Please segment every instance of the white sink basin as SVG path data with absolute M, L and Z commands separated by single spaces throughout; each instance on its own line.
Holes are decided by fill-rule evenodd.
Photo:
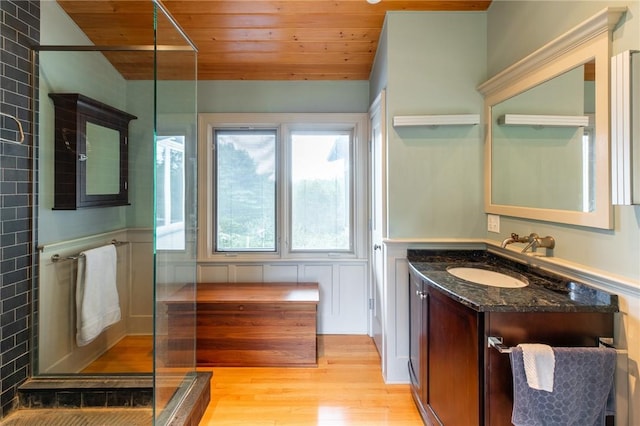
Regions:
M 495 287 L 510 288 L 519 288 L 527 286 L 528 282 L 525 277 L 517 277 L 486 269 L 471 267 L 453 267 L 446 270 L 451 274 L 458 278 L 477 284 Z

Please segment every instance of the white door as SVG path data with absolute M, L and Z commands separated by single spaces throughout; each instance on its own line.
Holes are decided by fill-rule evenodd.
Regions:
M 384 260 L 382 239 L 385 233 L 384 207 L 385 173 L 384 163 L 385 159 L 384 122 L 384 100 L 385 92 L 382 91 L 372 105 L 369 112 L 370 146 L 370 232 L 371 245 L 370 250 L 371 267 L 370 298 L 370 313 L 371 333 L 379 353 L 383 353 L 383 300 Z

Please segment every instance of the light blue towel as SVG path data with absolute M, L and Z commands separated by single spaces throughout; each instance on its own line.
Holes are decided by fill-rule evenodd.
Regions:
M 613 381 L 616 363 L 616 350 L 608 348 L 585 347 L 575 348 L 553 348 L 555 359 L 555 367 L 553 393 L 528 387 L 523 361 L 523 353 L 521 348 L 515 347 L 510 354 L 513 375 L 514 399 L 512 418 L 512 423 L 517 426 L 599 426 L 605 424 L 605 413 L 609 414 L 607 404 L 611 402 L 610 395 L 613 389 Z

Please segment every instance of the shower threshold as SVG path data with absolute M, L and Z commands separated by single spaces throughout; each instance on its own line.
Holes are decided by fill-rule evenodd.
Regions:
M 66 426 L 77 425 L 89 426 L 98 425 L 151 425 L 153 421 L 153 379 L 151 375 L 132 375 L 115 377 L 86 376 L 81 378 L 32 378 L 20 386 L 18 406 L 16 410 L 0 421 L 1 426 L 28 425 L 62 425 Z M 177 426 L 197 424 L 210 400 L 210 388 L 211 372 L 196 372 L 192 383 L 179 398 L 172 398 L 166 408 L 157 420 L 155 424 Z M 121 422 L 122 416 L 131 416 L 123 423 Z

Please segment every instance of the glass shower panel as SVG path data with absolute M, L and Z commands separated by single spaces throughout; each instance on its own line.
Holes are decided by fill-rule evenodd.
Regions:
M 155 112 L 153 108 L 155 67 L 155 3 L 151 0 L 136 2 L 122 2 L 117 11 L 106 1 L 80 2 L 41 2 L 41 45 L 34 48 L 33 64 L 39 75 L 34 85 L 33 102 L 38 123 L 37 176 L 37 226 L 33 233 L 40 253 L 34 294 L 33 315 L 37 329 L 34 335 L 34 376 L 54 375 L 72 378 L 85 374 L 112 376 L 139 374 L 152 376 L 154 363 L 154 250 L 152 234 L 153 222 L 153 173 L 149 160 L 153 155 Z M 69 210 L 54 209 L 55 156 L 58 151 L 77 153 L 76 141 L 84 137 L 86 150 L 77 161 L 86 161 L 89 176 L 92 162 L 99 154 L 95 133 L 85 133 L 81 127 L 62 125 L 63 144 L 55 144 L 56 124 L 51 93 L 75 93 L 136 116 L 129 124 L 128 151 L 128 206 Z M 116 240 L 117 274 L 116 283 L 122 319 L 107 328 L 88 344 L 81 346 L 76 343 L 77 314 L 76 285 L 82 251 L 108 244 Z M 75 25 L 70 15 L 80 20 L 85 13 L 93 13 L 106 27 L 85 33 L 81 25 Z M 138 30 L 125 40 L 122 36 L 130 24 L 131 14 L 135 14 Z
M 40 46 L 36 58 L 39 67 L 37 96 L 38 138 L 38 171 L 37 244 L 40 250 L 37 287 L 39 297 L 34 302 L 34 315 L 37 331 L 34 335 L 34 375 L 83 375 L 151 374 L 153 370 L 153 262 L 153 247 L 151 235 L 143 238 L 132 230 L 151 229 L 153 221 L 151 197 L 145 195 L 153 192 L 153 178 L 145 176 L 150 170 L 144 166 L 151 154 L 144 155 L 144 149 L 153 150 L 153 109 L 148 105 L 131 101 L 141 98 L 153 99 L 153 29 L 149 28 L 150 46 L 133 46 L 126 50 L 110 51 L 108 47 L 78 46 Z M 62 163 L 55 164 L 60 149 L 66 157 L 71 153 L 79 156 L 78 163 L 84 160 L 87 183 L 93 174 L 92 160 L 104 158 L 105 154 L 99 147 L 104 135 L 89 131 L 91 123 L 84 127 L 65 126 L 57 129 L 54 104 L 49 94 L 78 94 L 136 116 L 129 124 L 128 151 L 128 173 L 129 205 L 125 206 L 64 210 L 54 209 L 56 170 Z M 116 282 L 121 319 L 108 327 L 89 342 L 80 346 L 76 341 L 79 306 L 76 298 L 79 267 L 85 264 L 80 252 L 108 244 L 115 240 L 117 257 Z M 125 77 L 126 72 L 114 64 L 139 62 L 141 68 L 148 68 L 147 76 L 149 80 L 145 85 L 135 84 Z M 118 175 L 118 171 L 108 170 L 96 179 L 104 180 Z M 85 139 L 83 157 L 77 151 L 80 138 Z M 64 144 L 56 144 L 56 131 L 63 136 Z M 152 5 L 147 12 L 154 13 Z M 131 272 L 131 264 L 137 265 Z
M 196 342 L 195 302 L 196 290 L 196 241 L 197 193 L 196 164 L 197 128 L 196 89 L 196 49 L 158 4 L 156 24 L 155 79 L 154 97 L 155 119 L 154 127 L 155 135 L 153 162 L 155 183 L 154 190 L 155 315 L 155 350 L 154 354 L 155 372 L 155 414 L 158 424 L 163 424 L 190 386 L 196 374 L 195 346 Z

